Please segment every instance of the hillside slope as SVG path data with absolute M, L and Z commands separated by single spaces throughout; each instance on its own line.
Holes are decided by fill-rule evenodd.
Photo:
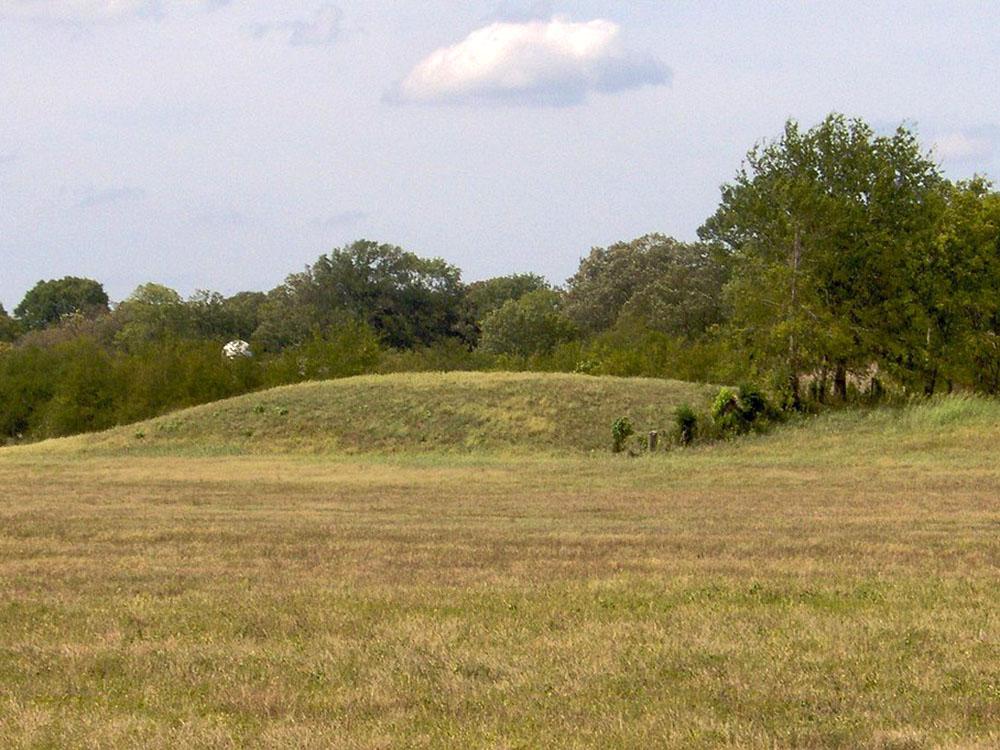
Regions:
M 410 373 L 361 377 L 288 386 L 203 405 L 96 435 L 79 436 L 60 442 L 65 448 L 226 452 L 336 451 L 340 452 L 475 451 L 553 452 L 603 450 L 609 446 L 611 425 L 618 416 L 628 415 L 639 431 L 670 428 L 675 408 L 683 403 L 703 408 L 717 389 L 713 386 L 675 381 L 537 373 Z

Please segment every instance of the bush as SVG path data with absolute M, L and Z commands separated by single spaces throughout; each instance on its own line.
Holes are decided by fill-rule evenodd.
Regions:
M 772 410 L 766 398 L 760 390 L 754 386 L 750 385 L 744 385 L 740 387 L 739 398 L 739 404 L 742 417 L 747 424 L 752 424 L 761 418 L 768 418 L 771 414 Z
M 754 386 L 744 385 L 739 390 L 738 394 L 731 389 L 722 387 L 712 404 L 712 419 L 720 433 L 724 435 L 742 434 L 759 427 L 777 418 L 778 412 L 768 401 L 761 391 Z
M 634 434 L 634 428 L 629 418 L 624 416 L 619 418 L 612 424 L 613 451 L 618 454 L 624 450 L 627 439 Z
M 375 332 L 366 323 L 349 320 L 338 327 L 321 334 L 318 330 L 302 344 L 287 348 L 280 354 L 267 362 L 266 385 L 278 385 L 299 382 L 303 380 L 322 380 L 348 377 L 375 372 L 382 352 Z
M 381 352 L 378 367 L 379 373 L 416 372 L 482 371 L 490 369 L 496 358 L 483 352 L 468 349 L 467 345 L 456 339 L 446 339 L 425 347 L 416 347 L 412 349 L 389 349 Z
M 731 388 L 723 387 L 718 392 L 713 402 L 711 410 L 712 419 L 723 433 L 742 433 L 745 429 L 745 423 L 737 394 Z
M 687 404 L 683 404 L 676 409 L 675 414 L 675 420 L 678 430 L 678 436 L 679 442 L 683 445 L 690 445 L 694 440 L 697 428 L 697 416 L 693 409 Z

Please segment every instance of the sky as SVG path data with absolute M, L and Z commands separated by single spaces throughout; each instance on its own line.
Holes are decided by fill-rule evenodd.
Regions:
M 635 0 L 619 2 L 332 0 L 0 0 L 0 301 L 10 311 L 37 280 L 73 275 L 101 280 L 113 300 L 122 300 L 139 284 L 153 280 L 182 292 L 268 290 L 333 248 L 366 237 L 457 264 L 466 280 L 533 270 L 561 284 L 591 248 L 657 231 L 689 241 L 718 204 L 720 185 L 732 179 L 752 144 L 778 135 L 788 117 L 810 127 L 832 111 L 863 118 L 879 129 L 911 126 L 950 178 L 1000 174 L 1000 2 Z

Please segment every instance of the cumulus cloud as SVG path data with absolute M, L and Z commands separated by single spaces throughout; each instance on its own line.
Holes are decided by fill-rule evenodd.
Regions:
M 417 65 L 388 95 L 388 100 L 424 104 L 461 103 L 502 103 L 563 106 L 583 102 L 591 92 L 617 92 L 649 85 L 667 85 L 671 77 L 670 69 L 650 55 L 626 50 L 622 44 L 620 27 L 612 21 L 599 19 L 586 22 L 573 22 L 560 16 L 547 21 L 497 22 L 474 31 L 458 44 L 436 50 Z
M 959 131 L 941 135 L 934 142 L 934 154 L 944 161 L 960 163 L 989 161 L 992 157 L 994 145 L 994 139 L 984 132 L 966 132 Z
M 337 6 L 330 4 L 322 4 L 309 18 L 283 23 L 253 25 L 250 30 L 255 37 L 261 38 L 273 33 L 280 34 L 286 37 L 288 44 L 295 46 L 321 46 L 333 44 L 340 38 L 343 32 L 343 11 Z
M 228 4 L 229 0 L 0 0 L 0 17 L 26 20 L 63 23 L 108 22 L 140 17 L 151 18 L 161 17 L 170 11 L 187 9 L 204 10 L 216 8 Z

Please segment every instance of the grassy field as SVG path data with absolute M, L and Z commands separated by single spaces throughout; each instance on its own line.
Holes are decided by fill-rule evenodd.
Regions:
M 289 386 L 209 404 L 69 443 L 74 448 L 118 449 L 141 453 L 184 450 L 199 453 L 434 452 L 456 453 L 492 451 L 519 452 L 605 450 L 610 442 L 610 424 L 621 415 L 630 415 L 639 430 L 672 428 L 674 409 L 683 402 L 705 410 L 719 388 L 680 381 L 529 373 L 468 373 L 456 372 L 367 376 Z
M 351 384 L 305 386 L 187 412 L 111 433 L 0 451 L 0 748 L 994 748 L 1000 746 L 1000 403 L 955 398 L 901 411 L 840 412 L 734 443 L 632 459 L 565 447 L 568 426 L 536 433 L 534 454 L 473 419 L 469 430 L 446 429 L 431 444 L 408 441 L 401 427 L 392 443 L 371 445 L 359 423 L 386 433 L 360 404 L 353 431 L 338 433 L 318 451 L 314 440 L 239 420 L 327 423 L 321 411 L 295 418 L 299 403 L 349 403 Z M 597 409 L 584 418 L 572 382 L 584 391 L 644 388 L 633 381 L 495 375 L 482 389 L 526 392 L 556 425 L 576 424 L 597 443 L 611 419 Z M 695 399 L 699 391 L 653 383 L 638 418 L 651 423 L 670 398 Z M 416 377 L 398 403 L 437 403 L 432 376 Z M 474 376 L 447 376 L 441 389 L 477 389 Z M 389 402 L 368 404 L 384 416 L 408 411 Z M 225 436 L 254 429 L 227 449 Z

